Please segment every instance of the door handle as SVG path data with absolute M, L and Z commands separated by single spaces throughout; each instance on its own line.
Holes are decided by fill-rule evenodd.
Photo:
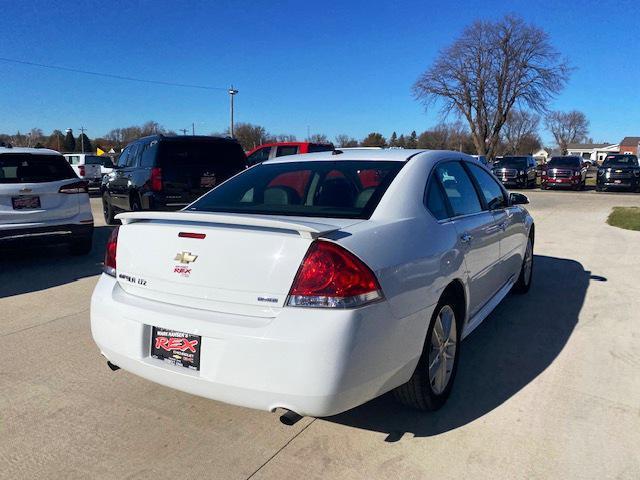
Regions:
M 499 225 L 499 226 L 502 231 L 505 231 L 507 227 L 507 222 L 504 222 Z
M 463 233 L 460 237 L 460 241 L 465 244 L 471 242 L 471 241 L 473 238 L 473 236 L 468 233 Z

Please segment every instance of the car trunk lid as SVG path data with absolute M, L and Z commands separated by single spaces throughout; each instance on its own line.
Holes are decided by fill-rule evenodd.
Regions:
M 117 216 L 123 221 L 118 238 L 117 261 L 117 281 L 126 292 L 153 300 L 189 307 L 221 312 L 266 317 L 275 315 L 284 304 L 297 271 L 313 239 L 355 222 L 345 220 L 323 219 L 319 221 L 281 217 L 193 212 L 136 212 Z

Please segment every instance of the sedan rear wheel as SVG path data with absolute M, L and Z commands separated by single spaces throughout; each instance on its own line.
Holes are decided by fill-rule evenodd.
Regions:
M 534 257 L 533 252 L 533 242 L 531 236 L 530 236 L 527 241 L 525 252 L 521 269 L 518 279 L 514 285 L 513 290 L 514 293 L 523 294 L 528 292 L 531 286 L 533 270 L 533 261 Z
M 421 357 L 411 378 L 407 383 L 398 387 L 394 391 L 395 397 L 402 403 L 413 408 L 430 411 L 439 409 L 446 401 L 450 394 L 457 369 L 459 354 L 459 328 L 456 310 L 455 299 L 450 296 L 444 296 L 434 311 Z

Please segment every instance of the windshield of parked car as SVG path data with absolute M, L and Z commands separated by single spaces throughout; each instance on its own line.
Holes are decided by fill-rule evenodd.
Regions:
M 577 157 L 552 157 L 547 164 L 550 167 L 580 167 L 580 159 Z
M 217 187 L 188 207 L 187 210 L 218 212 L 260 214 L 336 218 L 369 218 L 389 185 L 403 166 L 405 162 L 387 161 L 318 161 L 303 162 L 266 163 L 255 166 Z
M 621 165 L 626 166 L 637 166 L 639 165 L 637 157 L 634 155 L 608 155 L 603 162 L 603 166 Z
M 527 157 L 519 157 L 514 156 L 510 157 L 505 157 L 498 159 L 494 164 L 494 168 L 506 168 L 525 169 L 527 165 Z
M 61 155 L 57 155 L 18 153 L 16 154 L 4 154 L 0 155 L 0 184 L 15 183 L 39 183 L 57 181 L 67 179 L 77 178 L 77 176 L 65 158 Z

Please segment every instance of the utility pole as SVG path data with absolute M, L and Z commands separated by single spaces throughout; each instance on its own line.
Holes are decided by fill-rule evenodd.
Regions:
M 81 141 L 81 152 L 84 153 L 84 133 L 86 129 L 82 126 L 80 128 L 81 133 L 80 137 Z
M 231 139 L 232 138 L 234 138 L 234 97 L 238 92 L 238 90 L 234 89 L 232 84 L 231 87 L 228 91 L 228 92 L 230 96 L 230 127 L 229 131 Z
M 192 123 L 192 135 L 195 136 L 195 123 Z
M 183 135 L 186 135 L 187 129 L 183 128 L 184 129 L 178 129 L 178 130 L 183 132 Z

